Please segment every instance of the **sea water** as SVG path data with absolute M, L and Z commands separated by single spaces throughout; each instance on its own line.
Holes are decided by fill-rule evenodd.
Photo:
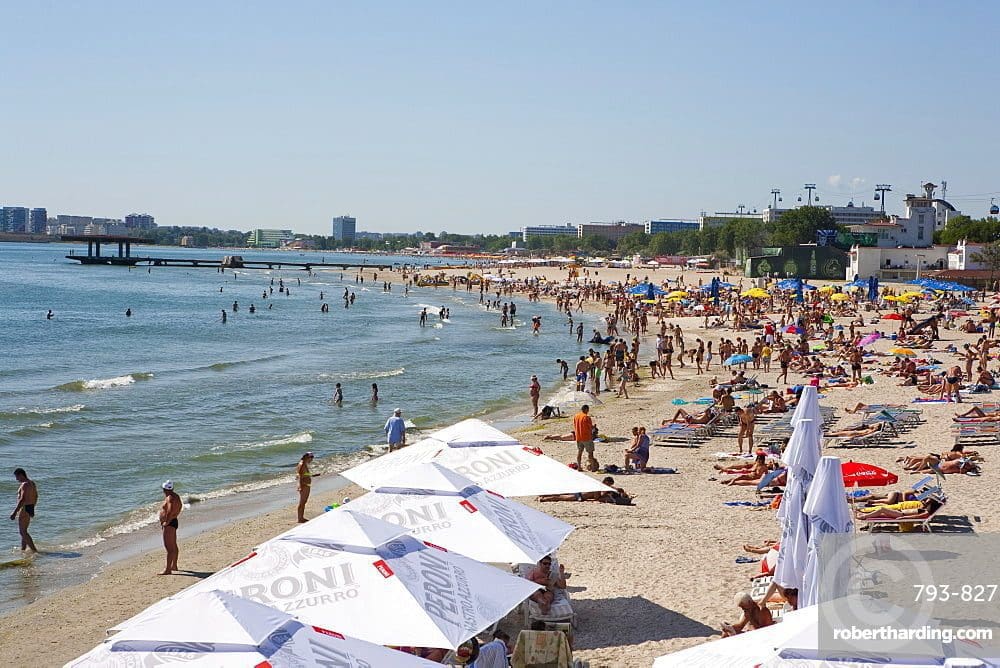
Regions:
M 0 502 L 13 509 L 17 486 L 11 469 L 23 466 L 40 487 L 40 502 L 31 533 L 45 554 L 28 568 L 0 568 L 0 609 L 8 609 L 94 570 L 89 550 L 116 537 L 155 533 L 155 513 L 163 480 L 171 479 L 186 503 L 211 504 L 243 494 L 248 505 L 267 487 L 294 502 L 293 468 L 304 450 L 316 452 L 317 470 L 340 471 L 368 456 L 365 447 L 384 442 L 383 424 L 396 406 L 421 429 L 432 429 L 472 416 L 527 407 L 529 375 L 536 372 L 550 391 L 560 383 L 555 358 L 578 355 L 582 348 L 550 304 L 531 304 L 518 295 L 518 324 L 513 330 L 499 327 L 500 314 L 480 306 L 478 288 L 412 288 L 406 297 L 400 275 L 369 268 L 360 284 L 357 270 L 335 268 L 219 271 L 212 268 L 82 266 L 63 257 L 81 247 L 62 244 L 0 244 Z M 318 253 L 238 251 L 246 259 L 272 259 L 298 262 L 413 263 L 415 258 Z M 150 247 L 133 249 L 133 254 L 220 259 L 228 251 Z M 0 525 L 0 562 L 17 558 L 19 541 L 14 521 Z M 543 315 L 542 335 L 531 335 L 530 317 Z M 343 383 L 343 406 L 331 403 L 335 382 Z M 371 383 L 378 383 L 381 402 L 370 403 Z M 344 288 L 356 295 L 354 306 L 344 308 Z M 451 310 L 450 320 L 442 323 L 437 312 L 442 306 Z M 417 317 L 427 306 L 428 326 L 420 328 Z M 392 281 L 391 292 L 383 292 L 383 281 Z M 280 293 L 279 280 L 291 291 Z

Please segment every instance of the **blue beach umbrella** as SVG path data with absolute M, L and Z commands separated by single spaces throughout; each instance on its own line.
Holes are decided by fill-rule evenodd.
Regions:
M 736 364 L 750 363 L 753 359 L 750 355 L 742 354 L 738 354 L 728 357 L 722 364 L 726 366 L 730 366 Z

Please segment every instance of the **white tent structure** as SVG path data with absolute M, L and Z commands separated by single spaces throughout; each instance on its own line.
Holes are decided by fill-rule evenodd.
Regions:
M 434 462 L 448 468 L 473 481 L 480 486 L 508 497 L 585 492 L 606 492 L 611 490 L 595 479 L 522 445 L 471 445 L 466 435 L 461 441 L 450 444 L 431 437 L 385 455 L 370 460 L 341 473 L 344 477 L 369 490 L 382 485 L 417 465 Z
M 212 590 L 227 591 L 293 614 L 302 622 L 335 629 L 347 635 L 381 645 L 454 648 L 502 618 L 539 588 L 536 584 L 458 554 L 427 545 L 406 534 L 405 528 L 343 508 L 324 514 L 322 523 L 311 520 L 259 546 L 253 553 L 208 578 L 155 605 L 119 626 L 122 631 L 154 614 L 167 602 Z
M 102 643 L 86 654 L 66 664 L 65 668 L 131 668 L 141 666 L 181 665 L 196 668 L 245 668 L 251 666 L 268 666 L 272 668 L 297 668 L 316 665 L 334 665 L 345 668 L 366 668 L 372 666 L 391 668 L 430 668 L 441 665 L 405 653 L 344 636 L 336 632 L 303 624 L 290 615 L 264 605 L 222 591 L 209 591 L 171 602 L 163 606 L 155 613 Z
M 782 458 L 787 467 L 787 482 L 777 516 L 782 528 L 778 558 L 774 574 L 774 581 L 783 587 L 801 589 L 804 577 L 808 550 L 809 531 L 808 518 L 804 515 L 803 510 L 809 488 L 819 462 L 821 449 L 821 423 L 811 418 L 801 418 L 795 427 L 791 438 Z
M 469 479 L 435 462 L 415 466 L 370 492 L 352 501 L 349 506 L 351 510 L 404 526 L 415 536 L 479 561 L 494 563 L 533 563 L 556 550 L 573 530 L 573 526 L 527 506 L 485 490 Z M 326 518 L 321 516 L 311 522 L 321 532 Z

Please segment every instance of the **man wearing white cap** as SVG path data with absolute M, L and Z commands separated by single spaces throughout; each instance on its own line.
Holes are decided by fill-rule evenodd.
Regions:
M 388 447 L 390 452 L 397 449 L 404 447 L 406 443 L 406 430 L 405 423 L 401 416 L 401 408 L 396 408 L 393 414 L 387 421 L 384 427 L 384 430 L 387 436 Z
M 182 503 L 180 497 L 174 490 L 174 484 L 168 480 L 162 484 L 164 500 L 159 513 L 159 519 L 163 536 L 163 541 L 166 552 L 166 567 L 161 575 L 169 575 L 178 569 L 177 563 L 179 552 L 177 541 L 178 517 L 182 510 Z

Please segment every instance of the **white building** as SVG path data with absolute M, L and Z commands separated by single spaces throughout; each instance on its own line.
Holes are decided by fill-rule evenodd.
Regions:
M 902 216 L 895 215 L 889 216 L 888 220 L 876 220 L 863 224 L 849 226 L 852 232 L 877 234 L 879 239 L 878 245 L 883 248 L 898 247 L 928 247 L 932 245 L 934 232 L 943 228 L 949 217 L 959 213 L 955 208 L 944 200 L 908 194 L 904 201 L 904 212 Z M 925 189 L 930 193 L 932 184 L 925 184 Z
M 848 253 L 848 263 L 844 277 L 849 281 L 859 277 L 863 279 L 873 275 L 886 280 L 911 280 L 917 278 L 921 272 L 929 270 L 941 270 L 948 267 L 950 247 L 942 245 L 919 248 L 908 247 L 894 248 L 864 247 L 855 245 Z
M 989 269 L 984 263 L 977 262 L 971 258 L 982 250 L 984 244 L 979 244 L 969 243 L 965 240 L 960 240 L 954 249 L 950 250 L 948 254 L 947 268 L 950 270 L 974 270 Z

